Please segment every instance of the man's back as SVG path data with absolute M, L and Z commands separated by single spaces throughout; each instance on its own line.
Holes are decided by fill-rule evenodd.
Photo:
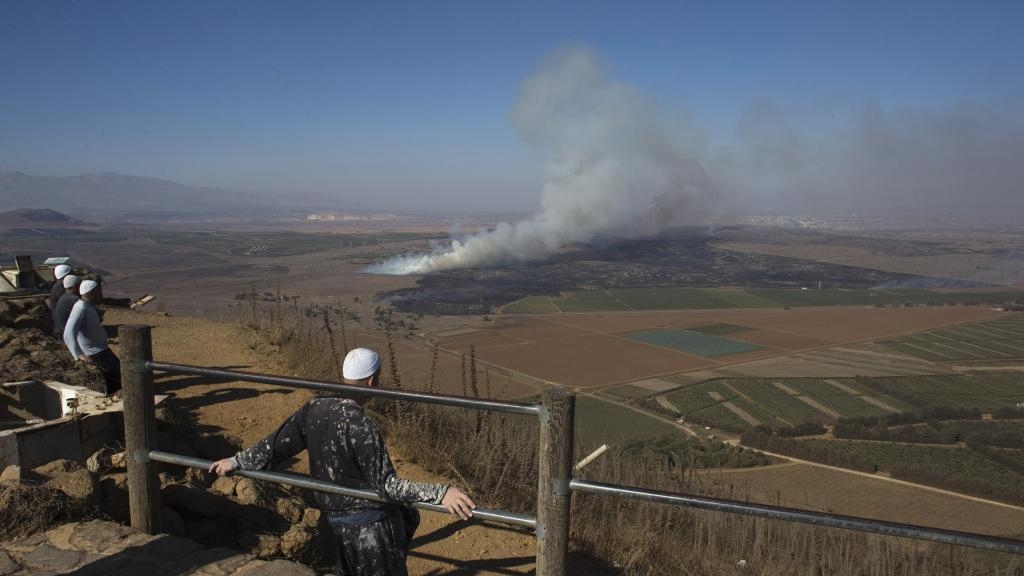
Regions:
M 72 309 L 74 305 L 79 299 L 77 295 L 72 294 L 65 292 L 58 301 L 53 313 L 54 321 L 54 335 L 58 338 L 62 338 L 64 330 Z
M 355 401 L 335 396 L 325 396 L 311 399 L 294 414 L 272 435 L 236 456 L 242 469 L 262 469 L 272 462 L 280 462 L 305 449 L 309 452 L 310 474 L 319 479 L 340 484 L 348 487 L 371 489 L 390 501 L 407 503 L 421 501 L 440 503 L 448 485 L 415 482 L 399 478 L 396 473 L 376 424 L 367 416 Z M 380 503 L 340 495 L 317 492 L 314 496 L 319 509 L 330 512 L 349 512 L 381 508 Z

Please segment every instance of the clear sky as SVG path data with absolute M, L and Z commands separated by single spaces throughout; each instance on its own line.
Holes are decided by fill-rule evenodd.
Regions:
M 1 0 L 0 5 L 0 170 L 19 170 L 42 176 L 110 171 L 165 178 L 191 184 L 258 191 L 327 193 L 379 208 L 534 209 L 539 203 L 544 154 L 523 143 L 508 117 L 522 84 L 549 52 L 570 45 L 585 45 L 601 55 L 615 80 L 634 86 L 668 115 L 685 114 L 706 133 L 710 147 L 734 145 L 751 110 L 778 108 L 801 130 L 812 133 L 833 115 L 874 105 L 884 113 L 903 110 L 940 115 L 959 108 L 994 110 L 1018 123 L 1024 93 L 1024 2 L 999 2 L 599 2 L 421 2 L 93 1 Z

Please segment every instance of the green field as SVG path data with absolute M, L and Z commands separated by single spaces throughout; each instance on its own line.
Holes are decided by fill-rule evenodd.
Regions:
M 558 297 L 532 296 L 505 307 L 506 313 L 530 313 L 575 312 L 625 310 L 666 310 L 787 307 L 859 305 L 876 306 L 982 304 L 995 305 L 1024 298 L 1024 292 L 1013 290 L 994 292 L 938 292 L 921 289 L 832 289 L 825 290 L 779 289 L 716 289 L 663 287 L 658 288 L 621 289 L 565 292 Z M 542 301 L 554 304 L 541 305 Z
M 656 392 L 627 384 L 603 389 L 600 393 L 615 399 L 624 400 L 629 400 L 656 395 Z
M 501 311 L 505 313 L 530 314 L 539 314 L 556 313 L 560 311 L 554 304 L 551 297 L 541 296 L 531 296 L 505 306 Z
M 699 332 L 680 330 L 657 329 L 630 333 L 627 337 L 633 340 L 658 346 L 670 348 L 691 354 L 707 358 L 715 358 L 764 348 L 763 346 Z
M 897 477 L 1014 502 L 1024 502 L 1024 460 L 1017 455 L 1013 458 L 993 458 L 986 454 L 969 448 L 848 440 L 828 440 L 810 439 L 797 442 L 811 444 L 834 452 L 860 456 L 876 466 L 880 471 L 888 472 Z
M 995 320 L 970 324 L 927 332 L 897 337 L 879 343 L 893 350 L 927 360 L 939 362 L 1019 359 L 1024 357 L 1024 318 L 1019 314 Z
M 1003 407 L 1012 407 L 1024 400 L 1024 372 L 1000 372 L 995 373 L 952 375 L 931 375 L 896 377 L 860 378 L 858 382 L 874 389 L 881 393 L 900 400 L 916 409 L 935 407 L 970 408 L 977 408 L 983 411 L 990 411 Z
M 675 427 L 655 417 L 645 415 L 634 410 L 587 396 L 578 396 L 576 400 L 575 431 L 576 440 L 583 450 L 589 451 L 605 443 L 611 446 L 619 445 L 632 440 L 649 439 L 667 434 L 680 433 Z
M 855 395 L 841 390 L 817 378 L 768 379 L 764 378 L 730 378 L 711 380 L 668 392 L 664 395 L 679 411 L 681 415 L 689 420 L 739 433 L 753 426 L 723 405 L 730 402 L 763 424 L 775 429 L 811 422 L 833 423 L 837 418 L 802 400 L 797 396 L 804 396 L 844 417 L 885 416 L 891 412 L 864 400 L 861 396 L 871 397 L 901 411 L 915 410 L 915 405 L 873 389 L 852 379 L 835 379 L 860 394 Z M 796 391 L 799 395 L 791 395 L 775 385 L 780 383 Z M 645 406 L 657 408 L 653 401 L 646 401 Z M 719 394 L 722 400 L 712 398 L 711 392 Z

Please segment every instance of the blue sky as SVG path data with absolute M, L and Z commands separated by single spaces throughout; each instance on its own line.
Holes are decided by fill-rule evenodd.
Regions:
M 1018 122 L 1024 96 L 1022 2 L 691 2 L 607 3 L 583 1 L 552 6 L 545 2 L 149 2 L 6 0 L 0 4 L 0 169 L 56 175 L 109 171 L 167 178 L 190 184 L 261 191 L 326 193 L 378 208 L 534 209 L 540 199 L 544 154 L 523 143 L 507 117 L 522 84 L 549 52 L 571 45 L 586 45 L 603 57 L 613 77 L 636 88 L 668 115 L 685 114 L 706 133 L 710 148 L 734 145 L 740 119 L 759 106 L 780 110 L 794 129 L 812 133 L 867 103 L 887 113 L 902 110 L 938 115 L 966 106 Z

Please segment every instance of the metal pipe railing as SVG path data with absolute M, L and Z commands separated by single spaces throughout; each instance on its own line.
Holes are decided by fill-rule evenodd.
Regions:
M 343 495 L 378 502 L 389 502 L 373 491 L 361 489 L 349 488 L 303 476 L 266 471 L 235 470 L 232 474 L 316 491 Z M 532 517 L 505 511 L 482 508 L 476 508 L 473 512 L 474 518 L 499 522 L 534 529 L 536 528 L 536 520 Z M 150 451 L 148 457 L 152 461 L 208 470 L 214 462 L 160 451 Z M 408 505 L 421 509 L 444 513 L 449 513 L 444 506 L 421 502 L 417 502 Z
M 740 514 L 885 535 L 912 538 L 1024 555 L 1024 541 L 1014 540 L 963 532 L 848 516 L 705 497 L 700 497 L 575 479 L 570 481 L 570 488 L 578 492 L 607 495 L 694 508 Z
M 539 405 L 478 399 L 391 389 L 371 388 L 296 378 L 214 369 L 152 361 L 149 326 L 126 325 L 121 327 L 125 404 L 129 460 L 129 492 L 132 497 L 132 525 L 150 533 L 159 525 L 160 501 L 155 467 L 150 462 L 161 462 L 208 469 L 211 462 L 155 450 L 153 406 L 152 371 L 202 376 L 343 393 L 354 396 L 368 396 L 535 416 L 539 419 L 542 440 L 539 469 L 548 471 L 538 477 L 538 518 L 495 510 L 477 509 L 474 514 L 479 518 L 535 529 L 537 536 L 538 576 L 561 576 L 565 575 L 571 492 L 599 494 L 860 531 L 870 533 L 919 539 L 1024 555 L 1024 541 L 876 520 L 689 495 L 572 479 L 567 461 L 571 467 L 574 394 L 553 388 L 546 390 Z M 383 501 L 375 492 L 348 488 L 304 477 L 265 471 L 237 471 L 243 476 L 377 501 Z M 441 506 L 417 502 L 416 508 L 446 512 Z M 548 439 L 545 451 L 543 437 Z
M 185 365 L 148 361 L 144 364 L 149 369 L 168 373 L 205 376 L 229 380 L 244 381 L 342 393 L 355 396 L 368 396 L 477 409 L 500 412 L 539 416 L 541 409 L 538 405 L 516 402 L 498 401 L 430 393 L 340 384 L 334 382 L 322 381 L 219 369 L 214 369 Z

